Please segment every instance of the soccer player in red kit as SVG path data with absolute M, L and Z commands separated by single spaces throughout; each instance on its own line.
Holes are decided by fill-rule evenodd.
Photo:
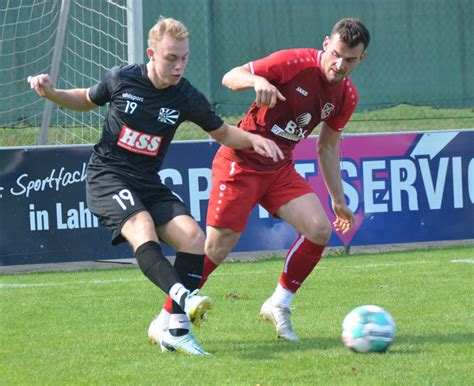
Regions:
M 261 306 L 261 316 L 275 325 L 278 337 L 292 341 L 299 339 L 291 326 L 291 303 L 294 295 L 319 261 L 331 234 L 331 224 L 318 198 L 306 180 L 296 172 L 292 158 L 292 152 L 297 143 L 307 137 L 319 123 L 320 128 L 317 146 L 317 153 L 325 182 L 332 199 L 332 204 L 336 219 L 333 224 L 336 231 L 344 233 L 348 232 L 354 224 L 354 215 L 347 205 L 342 186 L 338 145 L 341 133 L 356 107 L 358 98 L 357 92 L 348 74 L 364 59 L 370 39 L 369 31 L 359 19 L 342 19 L 335 24 L 330 35 L 323 40 L 323 50 L 303 48 L 283 50 L 231 70 L 224 77 L 222 83 L 232 91 L 242 91 L 253 87 L 256 93 L 256 99 L 238 126 L 247 131 L 275 141 L 286 156 L 276 163 L 261 156 L 251 149 L 232 149 L 226 146 L 221 146 L 212 164 L 212 186 L 207 218 L 206 254 L 202 285 L 211 272 L 229 255 L 244 229 L 250 213 L 257 204 L 261 204 L 267 211 L 292 225 L 300 233 L 286 256 L 282 273 L 273 295 Z

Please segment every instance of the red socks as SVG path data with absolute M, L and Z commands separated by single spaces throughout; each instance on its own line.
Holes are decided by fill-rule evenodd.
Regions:
M 289 250 L 285 260 L 284 269 L 279 281 L 282 286 L 295 294 L 304 281 L 313 270 L 321 258 L 325 245 L 314 244 L 302 235 L 299 235 L 297 239 Z M 202 288 L 210 275 L 218 266 L 205 255 L 202 277 L 199 288 Z M 163 308 L 170 313 L 172 312 L 172 299 L 167 295 Z
M 202 288 L 205 283 L 210 275 L 217 267 L 217 265 L 211 260 L 206 256 L 205 255 L 202 277 L 198 288 Z M 163 307 L 167 312 L 171 313 L 172 311 L 172 300 L 170 296 L 167 296 Z
M 203 269 L 202 278 L 198 288 L 202 288 L 208 279 L 208 278 L 213 271 L 218 267 L 213 261 L 208 258 L 208 256 L 205 256 Z
M 279 281 L 282 286 L 294 293 L 298 290 L 304 281 L 313 270 L 321 258 L 321 256 L 326 246 L 312 243 L 302 235 L 300 235 L 291 247 L 285 259 L 284 269 Z

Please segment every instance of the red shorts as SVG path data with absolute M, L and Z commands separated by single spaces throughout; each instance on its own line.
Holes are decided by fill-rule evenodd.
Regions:
M 314 191 L 308 183 L 295 169 L 293 163 L 288 163 L 275 170 L 258 170 L 247 168 L 245 164 L 241 164 L 230 160 L 217 153 L 212 164 L 212 185 L 207 216 L 207 225 L 229 228 L 237 232 L 243 231 L 252 210 L 258 204 L 262 205 L 268 212 L 274 216 L 280 207 L 293 199 Z

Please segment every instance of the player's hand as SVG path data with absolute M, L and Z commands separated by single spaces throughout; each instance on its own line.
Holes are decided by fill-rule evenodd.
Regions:
M 263 156 L 270 158 L 275 162 L 279 160 L 284 160 L 284 154 L 275 142 L 269 139 L 262 137 L 259 135 L 252 135 L 252 146 L 255 152 Z
M 53 89 L 53 87 L 52 83 L 48 74 L 39 74 L 41 75 L 32 76 L 28 76 L 27 80 L 30 85 L 31 89 L 32 89 L 40 96 L 45 97 L 51 93 Z
M 286 101 L 286 99 L 275 86 L 270 83 L 269 81 L 262 77 L 258 77 L 254 83 L 254 87 L 256 94 L 256 99 L 255 99 L 257 107 L 262 107 L 267 106 L 272 109 L 276 104 L 277 100 Z
M 345 203 L 341 204 L 337 204 L 333 202 L 333 210 L 336 215 L 336 219 L 333 223 L 334 228 L 340 233 L 345 234 L 351 230 L 355 222 L 355 218 L 353 213 L 350 209 Z

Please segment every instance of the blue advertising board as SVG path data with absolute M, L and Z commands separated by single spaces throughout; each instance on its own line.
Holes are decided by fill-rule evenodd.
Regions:
M 474 239 L 474 130 L 402 134 L 346 135 L 341 142 L 341 165 L 344 189 L 348 202 L 356 217 L 356 224 L 352 231 L 344 236 L 333 232 L 329 246 L 354 246 L 449 240 Z M 110 246 L 110 231 L 101 226 L 87 208 L 85 196 L 85 179 L 87 163 L 91 153 L 91 146 L 63 146 L 59 147 L 0 148 L 0 265 L 7 265 L 130 258 L 134 256 L 128 245 Z M 210 186 L 212 159 L 219 145 L 212 141 L 173 142 L 159 176 L 188 205 L 192 214 L 204 230 Z M 257 207 L 250 215 L 247 226 L 234 252 L 277 250 L 289 248 L 296 236 L 294 229 L 283 221 L 272 218 L 262 207 Z M 315 154 L 317 138 L 311 137 L 300 143 L 294 151 L 295 167 L 308 181 L 318 195 L 330 218 L 334 219 L 329 195 L 324 184 Z M 171 256 L 175 252 L 165 245 L 164 253 Z

